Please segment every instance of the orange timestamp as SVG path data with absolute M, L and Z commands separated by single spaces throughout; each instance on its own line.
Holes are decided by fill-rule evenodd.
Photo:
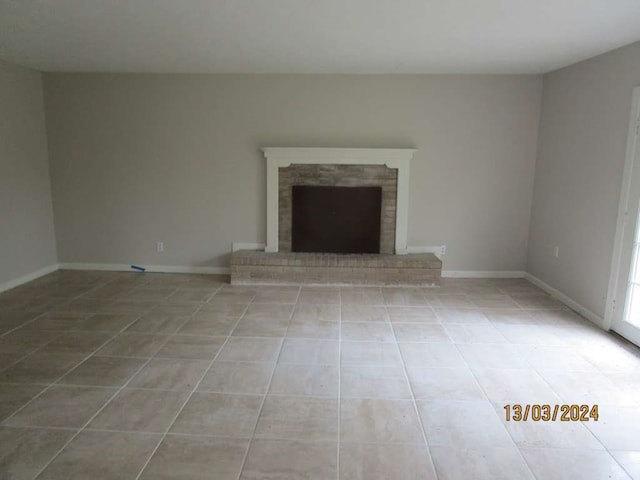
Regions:
M 507 422 L 512 421 L 518 422 L 523 421 L 541 421 L 545 422 L 554 421 L 561 421 L 565 422 L 574 421 L 598 421 L 599 416 L 598 409 L 598 404 L 589 405 L 585 404 L 558 404 L 554 405 L 546 404 L 508 404 L 503 407 L 505 411 L 505 417 Z

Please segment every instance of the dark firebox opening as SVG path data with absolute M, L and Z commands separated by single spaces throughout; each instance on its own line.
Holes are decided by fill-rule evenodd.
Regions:
M 380 253 L 380 243 L 382 187 L 294 186 L 292 188 L 292 252 L 355 253 Z

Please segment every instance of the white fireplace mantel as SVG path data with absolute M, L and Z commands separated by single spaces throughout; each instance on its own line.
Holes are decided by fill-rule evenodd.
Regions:
M 295 164 L 304 164 L 385 165 L 389 168 L 397 169 L 396 227 L 395 232 L 395 253 L 399 255 L 407 254 L 407 239 L 410 169 L 410 162 L 416 149 L 353 148 L 302 148 L 270 147 L 262 149 L 267 161 L 267 231 L 266 252 L 277 252 L 279 243 L 278 236 L 279 211 L 278 206 L 279 190 L 279 169 Z

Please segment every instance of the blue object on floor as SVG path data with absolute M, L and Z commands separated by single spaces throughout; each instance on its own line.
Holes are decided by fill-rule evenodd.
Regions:
M 147 270 L 143 267 L 135 265 L 131 265 L 131 268 L 138 271 L 144 272 Z

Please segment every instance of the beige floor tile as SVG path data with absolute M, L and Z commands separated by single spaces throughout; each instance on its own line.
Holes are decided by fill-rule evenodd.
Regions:
M 315 396 L 324 397 L 337 397 L 338 391 L 338 367 L 329 365 L 312 365 L 280 363 L 276 366 L 269 392 L 270 394 L 286 395 Z
M 454 343 L 486 343 L 490 344 L 507 343 L 506 339 L 494 326 L 490 325 L 454 324 L 445 324 L 444 328 L 448 335 Z
M 633 407 L 622 407 L 614 405 L 599 404 L 598 412 L 599 416 L 598 421 L 593 421 L 585 422 L 585 425 L 608 450 L 617 450 L 640 451 L 640 410 L 637 406 Z
M 525 450 L 538 478 L 626 478 L 621 472 L 640 477 L 640 417 L 640 355 L 636 348 L 589 323 L 523 279 L 444 279 L 440 288 L 300 286 L 233 287 L 227 277 L 204 275 L 59 271 L 0 295 L 0 423 L 0 478 L 32 478 L 52 460 L 44 478 L 136 478 L 166 429 L 172 429 L 160 446 L 142 478 L 320 479 L 433 478 L 429 450 L 440 479 L 533 478 L 518 448 Z M 507 422 L 503 405 L 542 403 L 599 404 L 598 422 Z M 55 453 L 88 421 L 88 428 L 57 458 Z M 145 456 L 141 434 L 155 434 L 150 451 Z M 148 388 L 129 388 L 133 379 Z
M 384 305 L 384 300 L 380 287 L 340 287 L 341 298 L 341 302 L 343 305 L 348 304 L 371 305 Z
M 466 480 L 470 479 L 503 480 L 534 480 L 534 477 L 517 448 L 513 447 L 486 447 L 481 444 L 476 447 L 464 449 L 460 448 L 433 446 L 429 448 L 435 465 L 439 480 Z
M 640 451 L 611 451 L 610 453 L 633 479 L 640 479 Z
M 254 299 L 255 295 L 255 291 L 251 290 L 236 291 L 228 289 L 223 289 L 225 290 L 221 290 L 211 297 L 208 303 L 233 304 L 244 304 L 245 306 Z
M 164 433 L 188 398 L 189 392 L 141 390 L 137 389 L 123 389 L 104 407 L 87 427 L 91 429 L 97 429 L 127 431 L 140 431 Z
M 33 331 L 23 328 L 4 334 L 0 339 L 0 353 L 30 353 L 50 342 L 62 334 L 64 332 L 50 331 Z
M 337 365 L 339 362 L 338 348 L 339 342 L 336 340 L 311 339 L 298 338 L 286 338 L 278 362 L 285 363 L 314 364 L 322 364 Z
M 235 480 L 239 477 L 245 455 L 249 444 L 248 440 L 225 438 L 190 437 L 177 435 L 168 435 L 164 439 L 148 464 L 140 478 L 144 480 L 212 480 Z
M 210 301 L 202 305 L 198 311 L 198 314 L 215 314 L 222 316 L 240 318 L 246 310 L 249 304 L 248 303 L 232 303 L 212 302 Z
M 288 338 L 312 338 L 330 340 L 332 339 L 337 340 L 339 337 L 339 323 L 335 321 L 298 321 L 290 324 L 286 334 Z
M 491 404 L 487 401 L 418 401 L 418 406 L 429 445 L 460 448 L 473 448 L 481 445 L 487 447 L 508 447 L 513 446 L 513 442 Z
M 386 308 L 383 306 L 354 304 L 343 304 L 341 310 L 341 318 L 342 322 L 373 322 L 378 323 L 383 322 L 388 323 L 389 319 Z
M 183 316 L 187 317 L 196 313 L 204 304 L 197 302 L 190 303 L 180 302 L 169 302 L 168 300 L 157 305 L 149 311 L 150 314 L 164 316 Z
M 401 365 L 401 359 L 398 347 L 395 343 L 375 342 L 363 342 L 343 341 L 341 347 L 341 364 L 373 365 L 388 366 L 397 366 Z
M 85 431 L 80 433 L 44 471 L 39 477 L 44 480 L 83 480 L 91 478 L 98 478 L 106 480 L 120 480 L 124 478 L 135 478 L 156 446 L 161 437 L 158 435 L 143 433 L 92 432 Z
M 218 360 L 223 361 L 271 362 L 276 362 L 282 345 L 282 340 L 278 338 L 261 338 L 239 337 L 232 337 L 227 342 L 218 355 Z
M 231 315 L 224 313 L 211 312 L 209 313 L 199 313 L 195 315 L 182 326 L 177 333 L 181 334 L 196 335 L 219 336 L 224 336 L 229 335 L 239 320 L 239 316 L 235 315 Z
M 171 433 L 219 436 L 241 438 L 251 438 L 255 427 L 263 400 L 263 396 L 235 395 L 195 392 L 189 400 L 171 428 Z
M 99 355 L 128 356 L 146 358 L 152 357 L 166 342 L 170 338 L 165 335 L 151 335 L 127 333 L 121 333 L 115 337 L 107 344 L 96 353 Z
M 361 365 L 342 365 L 340 377 L 341 381 L 341 395 L 344 399 L 348 397 L 355 398 L 375 398 L 398 399 L 408 399 L 412 398 L 411 390 L 404 371 L 403 367 L 398 365 L 392 366 L 381 366 L 377 365 L 373 366 Z
M 513 409 L 509 413 L 511 417 L 510 421 L 506 421 L 507 413 L 502 403 L 494 403 L 494 408 L 517 446 L 521 448 L 543 448 L 566 449 L 566 448 L 596 450 L 604 450 L 603 446 L 582 422 L 542 421 L 513 421 Z M 550 408 L 554 409 L 554 404 L 550 404 Z
M 393 329 L 398 342 L 417 342 L 440 343 L 451 343 L 452 341 L 443 326 L 434 324 L 414 323 L 407 323 L 393 322 Z
M 328 287 L 303 286 L 300 291 L 298 302 L 301 304 L 340 304 L 340 290 L 336 287 Z
M 258 422 L 255 433 L 255 438 L 260 438 L 319 441 L 338 441 L 338 400 L 312 397 L 292 397 L 267 395 Z
M 245 480 L 266 480 L 270 479 L 287 480 L 335 480 L 337 476 L 337 446 L 335 442 L 311 442 L 272 440 L 256 440 L 251 441 L 249 452 L 240 479 Z
M 474 308 L 433 308 L 438 319 L 444 324 L 458 324 L 487 325 L 491 323 L 481 310 Z
M 409 400 L 363 399 L 348 399 L 341 400 L 340 429 L 342 442 L 391 443 L 424 443 L 422 431 L 413 402 Z
M 398 343 L 404 362 L 407 366 L 428 367 L 457 367 L 466 368 L 467 364 L 454 344 L 435 344 L 407 343 Z
M 73 385 L 112 386 L 122 386 L 139 370 L 146 361 L 146 359 L 118 357 L 108 357 L 92 356 L 62 378 L 58 383 Z
M 242 318 L 280 319 L 286 319 L 290 320 L 296 303 L 271 303 L 267 302 L 259 303 L 254 302 L 249 304 Z
M 39 350 L 42 353 L 71 354 L 88 354 L 94 351 L 100 347 L 112 337 L 112 333 L 92 332 L 64 332 Z
M 126 329 L 127 332 L 132 333 L 155 334 L 172 334 L 177 332 L 181 326 L 185 324 L 191 317 L 187 316 L 161 315 L 151 313 L 143 316 Z
M 56 454 L 74 434 L 75 430 L 50 429 L 16 428 L 0 427 L 0 478 L 9 480 L 32 479 L 53 459 Z
M 460 352 L 467 362 L 473 368 L 523 369 L 529 369 L 530 365 L 527 363 L 514 346 L 507 344 L 458 344 L 457 347 Z
M 418 288 L 404 288 L 386 287 L 381 289 L 383 296 L 386 305 L 397 306 L 428 306 L 427 300 L 422 290 Z
M 390 324 L 380 322 L 376 323 L 372 322 L 341 322 L 341 339 L 348 341 L 366 341 L 389 342 L 395 342 L 395 336 Z
M 42 385 L 14 384 L 4 384 L 0 383 L 0 421 L 5 419 L 32 399 L 46 387 Z
M 65 331 L 73 329 L 77 322 L 87 318 L 89 315 L 85 313 L 67 313 L 63 312 L 55 313 L 46 313 L 38 317 L 33 321 L 24 326 L 24 330 L 36 330 Z
M 533 325 L 513 324 L 494 324 L 504 337 L 510 342 L 514 344 L 535 344 L 551 346 L 562 346 L 570 344 L 566 331 L 561 327 L 553 325 L 531 324 Z
M 535 318 L 534 312 L 530 310 L 514 309 L 481 309 L 482 313 L 489 319 L 492 324 L 497 325 L 501 324 L 510 325 L 527 325 L 540 324 L 544 323 Z
M 300 289 L 301 288 L 296 286 L 294 287 L 265 287 L 258 289 L 253 300 L 254 303 L 273 303 L 292 304 L 296 303 Z
M 387 306 L 386 308 L 389 318 L 392 323 L 398 322 L 409 323 L 440 323 L 438 318 L 436 316 L 434 311 L 431 307 L 425 306 L 410 307 L 404 306 Z
M 468 296 L 462 293 L 438 294 L 433 294 L 430 290 L 426 290 L 425 293 L 429 304 L 434 307 L 447 308 L 475 308 L 474 304 Z
M 308 304 L 298 303 L 293 311 L 292 320 L 292 324 L 315 322 L 340 322 L 340 306 L 332 304 Z
M 275 365 L 273 363 L 251 362 L 225 362 L 216 360 L 212 365 L 200 383 L 198 390 L 225 393 L 248 394 L 266 394 L 269 386 Z
M 82 426 L 101 408 L 117 390 L 109 388 L 58 386 L 53 386 L 35 399 L 25 407 L 3 422 L 4 425 L 15 426 L 31 426 L 77 428 Z
M 48 384 L 53 383 L 85 359 L 84 355 L 77 354 L 58 354 L 34 353 L 13 365 L 0 373 L 0 382 L 17 383 Z
M 540 375 L 566 404 L 603 404 L 623 406 L 638 406 L 632 397 L 620 389 L 608 378 L 603 374 L 597 371 L 586 372 L 578 371 L 539 370 Z
M 584 480 L 599 480 L 603 479 L 618 480 L 626 480 L 630 478 L 608 452 L 603 451 L 583 450 L 530 449 L 521 449 L 522 453 L 534 474 L 537 478 L 565 480 L 579 479 Z
M 506 404 L 552 404 L 561 403 L 560 398 L 534 369 L 514 369 L 474 368 L 473 372 L 478 382 L 485 392 L 489 400 Z
M 255 317 L 243 317 L 235 327 L 232 333 L 233 336 L 266 337 L 285 337 L 290 320 L 287 318 L 262 318 L 253 316 Z
M 452 400 L 485 400 L 486 398 L 474 376 L 468 368 L 434 368 L 408 367 L 407 372 L 415 398 L 421 400 L 439 400 L 443 401 Z
M 212 296 L 214 292 L 208 291 L 179 291 L 181 290 L 175 292 L 168 297 L 167 301 L 172 302 L 207 302 Z
M 135 321 L 138 317 L 137 315 L 117 314 L 94 314 L 76 321 L 72 329 L 76 330 L 102 332 L 118 332 L 124 329 Z
M 340 448 L 340 480 L 385 480 L 392 479 L 415 480 L 425 480 L 436 479 L 435 471 L 427 448 L 423 445 L 373 444 L 341 443 Z
M 206 371 L 210 362 L 205 360 L 166 359 L 157 358 L 151 360 L 139 373 L 132 378 L 128 385 L 133 388 L 163 389 L 170 390 L 193 390 Z
M 472 295 L 468 296 L 469 299 L 474 306 L 478 308 L 489 308 L 493 309 L 504 308 L 517 308 L 520 306 L 509 295 L 503 294 L 488 294 L 486 295 Z
M 211 360 L 218 354 L 227 337 L 216 336 L 175 335 L 170 338 L 158 352 L 155 357 L 171 358 Z

